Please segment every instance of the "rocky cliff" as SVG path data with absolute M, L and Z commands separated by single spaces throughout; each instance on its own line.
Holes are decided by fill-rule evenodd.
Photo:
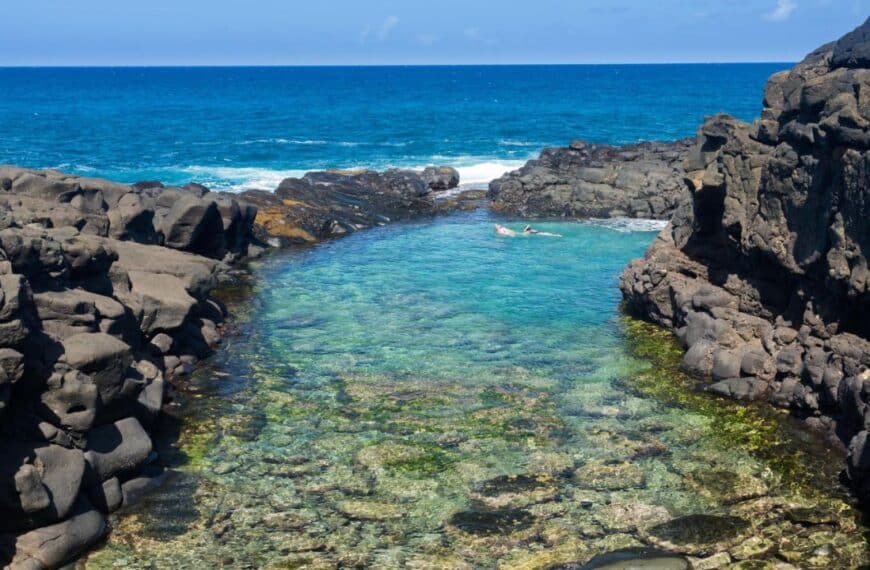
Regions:
M 493 210 L 510 215 L 532 218 L 558 217 L 579 218 L 603 218 L 623 216 L 637 218 L 669 219 L 685 194 L 683 159 L 693 142 L 686 140 L 669 143 L 644 143 L 619 147 L 574 141 L 568 148 L 546 148 L 538 159 L 530 161 L 523 167 L 491 182 L 488 190 Z
M 870 248 L 870 20 L 836 42 L 821 47 L 791 70 L 773 75 L 766 86 L 762 116 L 751 125 L 723 115 L 707 119 L 684 163 L 687 198 L 643 259 L 631 264 L 620 279 L 628 310 L 675 330 L 687 349 L 683 362 L 685 369 L 715 380 L 710 390 L 738 398 L 763 398 L 796 411 L 813 424 L 831 427 L 849 446 L 848 473 L 860 497 L 870 500 L 870 341 L 870 275 L 866 259 Z
M 217 343 L 224 309 L 207 294 L 229 272 L 228 263 L 259 251 L 250 241 L 256 209 L 226 195 L 210 193 L 202 187 L 167 188 L 155 183 L 130 186 L 60 174 L 0 167 L 0 558 L 14 568 L 38 569 L 60 567 L 105 534 L 107 514 L 129 502 L 161 478 L 148 431 L 162 407 L 168 380 L 186 372 Z

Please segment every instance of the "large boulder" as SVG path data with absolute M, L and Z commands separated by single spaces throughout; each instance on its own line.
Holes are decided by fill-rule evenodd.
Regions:
M 160 222 L 159 231 L 163 238 L 162 242 L 165 246 L 175 249 L 179 249 L 219 257 L 223 256 L 223 221 L 217 205 L 214 201 L 204 199 L 191 194 L 183 194 L 175 202 Z
M 11 441 L 5 440 L 0 451 L 0 510 L 1 515 L 0 528 L 7 530 L 20 530 L 32 528 L 62 520 L 70 514 L 77 499 L 85 471 L 84 455 L 80 450 L 70 449 L 56 445 Z
M 139 320 L 141 330 L 149 336 L 162 332 L 174 330 L 180 328 L 191 314 L 198 301 L 188 293 L 184 282 L 179 278 L 173 275 L 138 271 L 129 271 L 129 276 L 132 296 L 136 299 L 134 311 Z
M 37 529 L 6 540 L 11 546 L 9 553 L 10 570 L 47 570 L 62 567 L 73 560 L 99 541 L 107 530 L 105 517 L 92 507 L 86 500 L 82 499 L 77 506 L 71 518 L 62 522 Z
M 131 347 L 117 338 L 104 333 L 80 333 L 62 340 L 63 354 L 59 359 L 65 364 L 90 376 L 97 388 L 100 400 L 104 404 L 108 404 L 115 400 L 122 388 L 123 380 L 133 360 Z
M 421 175 L 423 180 L 431 190 L 439 191 L 456 188 L 460 182 L 460 174 L 456 169 L 448 166 L 429 166 L 424 169 Z
M 116 475 L 133 472 L 145 463 L 153 449 L 151 440 L 137 419 L 130 417 L 92 430 L 88 437 L 88 442 L 85 458 L 99 481 L 105 481 Z

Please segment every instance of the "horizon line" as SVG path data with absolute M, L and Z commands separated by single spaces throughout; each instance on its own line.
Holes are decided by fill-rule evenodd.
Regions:
M 250 63 L 222 64 L 195 63 L 191 64 L 178 63 L 174 64 L 94 64 L 12 65 L 0 64 L 0 69 L 128 69 L 173 68 L 184 69 L 199 68 L 367 68 L 428 67 L 525 67 L 548 66 L 655 66 L 678 65 L 702 65 L 781 64 L 793 65 L 799 61 L 775 60 L 737 60 L 733 61 L 669 61 L 653 62 L 635 61 L 613 62 L 578 62 L 574 63 L 562 62 L 490 63 L 387 63 L 381 64 L 359 63 L 285 64 L 281 63 L 271 64 Z

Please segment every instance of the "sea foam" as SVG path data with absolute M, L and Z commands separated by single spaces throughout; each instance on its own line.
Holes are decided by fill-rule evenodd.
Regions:
M 248 190 L 275 190 L 284 178 L 301 177 L 311 170 L 291 169 L 275 169 L 251 167 L 237 167 L 192 165 L 167 170 L 163 173 L 168 183 L 198 182 L 218 191 L 241 192 Z M 420 171 L 428 165 L 452 165 L 460 172 L 460 184 L 462 188 L 485 188 L 490 181 L 524 165 L 526 161 L 506 160 L 487 160 L 475 163 L 471 159 L 461 158 L 433 157 L 427 164 L 407 165 L 377 165 L 369 167 L 375 170 L 384 170 L 388 168 L 400 168 Z M 366 168 L 358 164 L 341 168 L 346 170 Z
M 668 221 L 642 218 L 615 217 L 610 219 L 598 218 L 583 219 L 578 221 L 585 224 L 590 224 L 605 227 L 616 231 L 625 233 L 632 232 L 659 232 L 667 226 Z

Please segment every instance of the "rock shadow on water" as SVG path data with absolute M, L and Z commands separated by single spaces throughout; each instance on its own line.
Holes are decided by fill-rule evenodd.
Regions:
M 727 515 L 692 514 L 667 521 L 651 527 L 647 533 L 650 539 L 658 544 L 684 552 L 697 555 L 703 555 L 710 554 L 720 546 L 727 546 L 739 540 L 750 530 L 751 524 L 748 520 L 739 517 Z
M 122 509 L 118 514 L 124 516 L 126 522 L 136 521 L 136 536 L 152 540 L 169 541 L 186 534 L 200 519 L 201 515 L 196 505 L 194 497 L 200 486 L 200 477 L 179 471 L 169 471 L 160 491 L 146 495 L 130 509 Z
M 476 510 L 462 511 L 454 514 L 449 521 L 450 525 L 465 533 L 480 536 L 489 536 L 506 535 L 529 528 L 533 523 L 535 518 L 529 511 L 522 509 L 488 510 Z

